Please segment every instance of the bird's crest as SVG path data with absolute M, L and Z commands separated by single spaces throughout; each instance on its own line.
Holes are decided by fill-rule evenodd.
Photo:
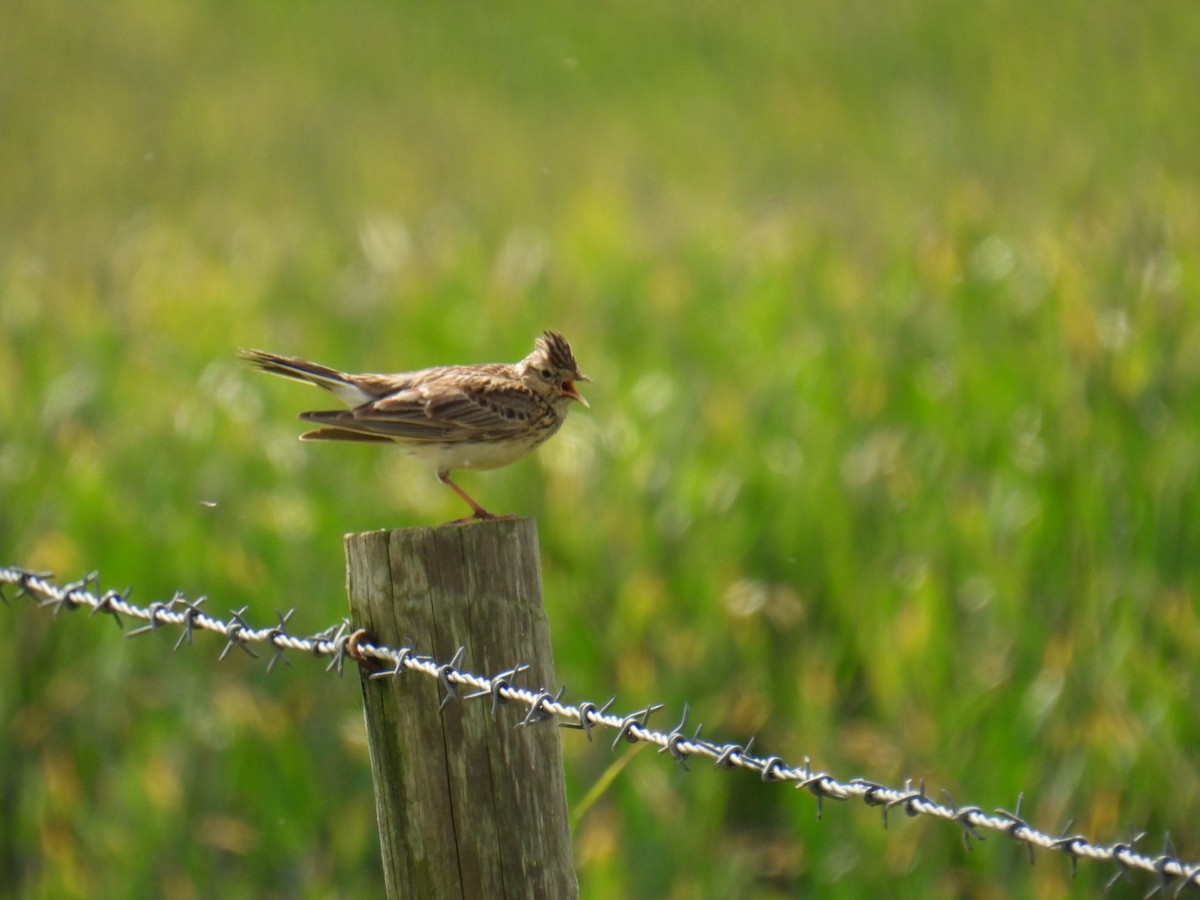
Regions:
M 535 346 L 549 363 L 557 369 L 574 373 L 578 372 L 578 366 L 572 350 L 566 339 L 559 332 L 548 330 L 542 336 L 536 339 Z

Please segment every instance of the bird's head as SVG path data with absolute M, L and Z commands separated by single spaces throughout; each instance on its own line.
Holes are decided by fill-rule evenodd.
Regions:
M 534 349 L 521 363 L 522 375 L 526 382 L 553 401 L 574 400 L 588 408 L 588 403 L 576 388 L 576 382 L 590 382 L 591 378 L 580 372 L 569 343 L 557 332 L 548 330 L 536 340 Z

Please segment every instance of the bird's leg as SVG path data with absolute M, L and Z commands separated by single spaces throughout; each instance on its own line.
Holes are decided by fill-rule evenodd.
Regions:
M 473 515 L 462 519 L 454 520 L 450 524 L 459 524 L 477 520 L 490 520 L 515 518 L 515 515 L 496 515 L 488 512 L 473 500 L 469 495 L 450 479 L 448 470 L 438 472 L 438 479 L 457 493 L 473 510 Z

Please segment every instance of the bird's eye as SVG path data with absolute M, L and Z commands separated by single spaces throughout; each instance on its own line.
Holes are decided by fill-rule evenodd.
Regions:
M 547 368 L 543 368 L 540 372 L 541 376 L 549 381 L 551 379 L 553 374 L 551 370 Z

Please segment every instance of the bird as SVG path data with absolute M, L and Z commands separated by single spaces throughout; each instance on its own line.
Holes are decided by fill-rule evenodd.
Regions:
M 324 388 L 348 408 L 302 412 L 298 418 L 319 426 L 300 435 L 302 441 L 332 440 L 396 444 L 404 452 L 434 469 L 439 480 L 457 493 L 472 509 L 472 514 L 453 523 L 514 517 L 489 513 L 449 477 L 452 470 L 487 470 L 509 465 L 536 449 L 559 430 L 573 401 L 590 407 L 575 385 L 592 380 L 580 371 L 569 342 L 557 331 L 548 330 L 536 339 L 533 351 L 517 363 L 449 365 L 396 374 L 350 374 L 297 357 L 255 349 L 240 349 L 237 356 L 258 370 Z

